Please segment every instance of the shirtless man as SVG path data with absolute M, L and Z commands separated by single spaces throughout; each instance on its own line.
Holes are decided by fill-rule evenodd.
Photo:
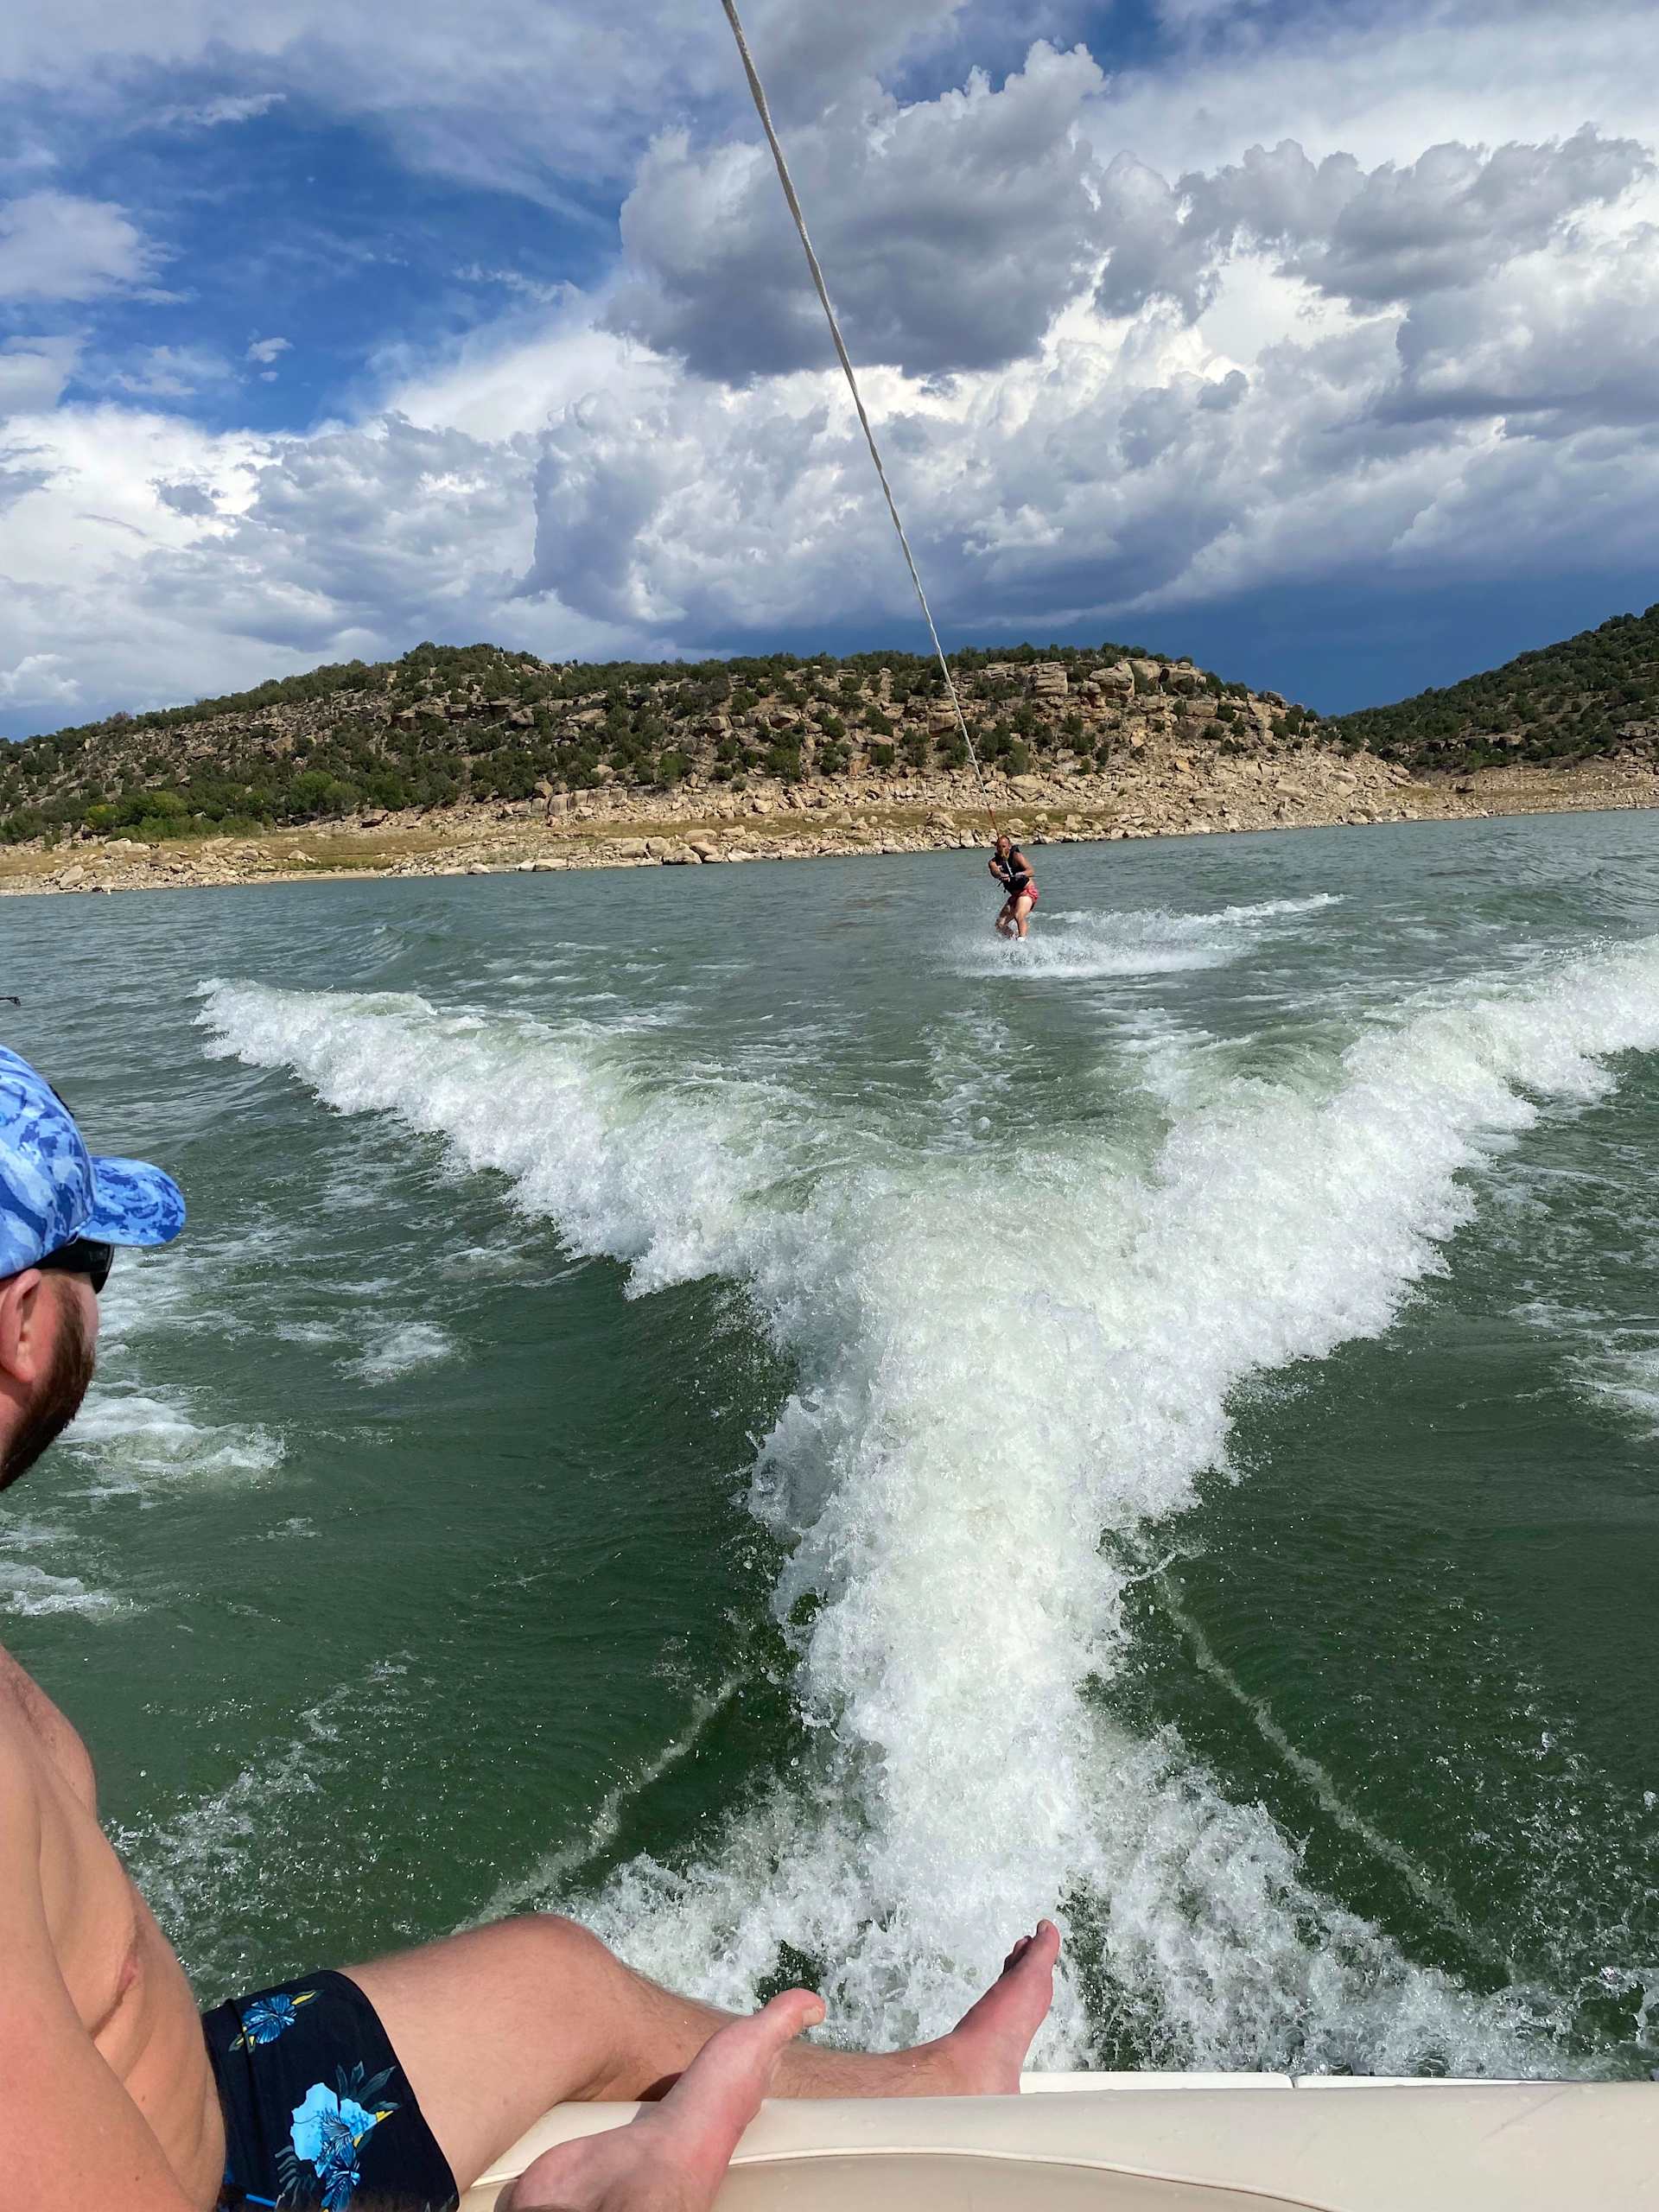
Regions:
M 1017 1944 L 999 1980 L 949 2035 L 886 2056 L 834 2051 L 794 2041 L 823 2017 L 819 1999 L 797 1990 L 741 2021 L 648 1983 L 577 1924 L 554 1916 L 525 1916 L 338 1974 L 320 1973 L 200 2015 L 181 1964 L 99 1827 L 90 1758 L 68 1720 L 12 1660 L 0 1652 L 0 2203 L 16 2212 L 194 2212 L 271 2202 L 348 2212 L 443 2212 L 545 2110 L 562 2101 L 655 2100 L 634 2124 L 546 2153 L 501 2201 L 509 2212 L 707 2212 L 742 2130 L 765 2095 L 856 2097 L 1010 2092 L 1049 2003 L 1059 1938 L 1049 1922 Z M 21 1477 L 74 1416 L 91 1378 L 101 1293 L 118 1247 L 165 1244 L 183 1225 L 184 1202 L 169 1178 L 143 1162 L 91 1157 L 67 1109 L 29 1063 L 0 1047 L 0 1491 Z

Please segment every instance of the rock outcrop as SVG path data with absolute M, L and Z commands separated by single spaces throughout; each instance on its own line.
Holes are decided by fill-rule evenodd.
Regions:
M 1659 772 L 1640 756 L 1560 769 L 1504 768 L 1472 777 L 1418 773 L 1357 745 L 1274 692 L 1254 692 L 1175 661 L 1109 647 L 1094 653 L 961 657 L 959 701 L 985 765 L 981 785 L 936 668 L 903 657 L 641 669 L 550 668 L 526 655 L 423 649 L 390 669 L 334 671 L 168 716 L 117 721 L 14 747 L 48 830 L 0 848 L 0 888 L 76 893 L 242 883 L 337 873 L 423 874 L 715 863 L 924 850 L 983 842 L 988 799 L 1006 825 L 1034 843 L 1396 821 L 1419 817 L 1656 802 Z M 279 821 L 204 835 L 209 805 L 234 816 L 239 791 Z M 404 771 L 436 795 L 410 806 Z

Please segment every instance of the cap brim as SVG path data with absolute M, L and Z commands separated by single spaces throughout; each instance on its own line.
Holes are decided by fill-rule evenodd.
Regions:
M 182 1194 L 172 1179 L 157 1167 L 143 1161 L 93 1155 L 94 1192 L 92 1214 L 76 1229 L 79 1237 L 122 1246 L 150 1247 L 164 1245 L 176 1237 L 184 1224 L 186 1211 Z

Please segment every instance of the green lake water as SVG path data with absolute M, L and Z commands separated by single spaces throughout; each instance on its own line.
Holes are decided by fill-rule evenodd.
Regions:
M 810 1975 L 842 2036 L 885 2042 L 942 2027 L 1039 1911 L 1058 1910 L 1071 1962 L 1041 2063 L 1646 2075 L 1659 2058 L 1659 830 L 1641 813 L 1047 849 L 1033 939 L 1016 951 L 990 934 L 995 893 L 976 855 L 11 901 L 1 908 L 10 1037 L 64 1088 L 95 1142 L 166 1163 L 192 1205 L 185 1238 L 111 1278 L 99 1378 L 79 1427 L 0 1506 L 0 1635 L 84 1729 L 101 1770 L 105 1817 L 207 1999 L 536 1905 L 580 1911 L 645 1969 L 734 2005 Z

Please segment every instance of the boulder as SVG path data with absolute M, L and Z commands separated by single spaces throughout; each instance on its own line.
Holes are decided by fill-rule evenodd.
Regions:
M 1061 663 L 1039 663 L 1033 667 L 1031 677 L 1031 690 L 1036 696 L 1052 699 L 1065 697 L 1069 690 L 1069 678 L 1065 665 Z

